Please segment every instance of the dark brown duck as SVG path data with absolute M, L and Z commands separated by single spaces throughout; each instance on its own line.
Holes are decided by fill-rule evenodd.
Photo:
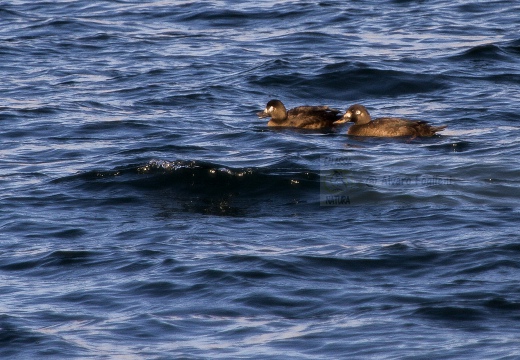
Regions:
M 417 137 L 430 137 L 446 128 L 446 125 L 438 126 L 431 126 L 427 121 L 418 121 L 392 117 L 385 117 L 372 120 L 367 110 L 363 105 L 355 104 L 347 110 L 342 119 L 335 122 L 337 124 L 348 122 L 354 122 L 347 132 L 348 135 L 374 137 L 402 137 L 406 136 Z
M 341 120 L 342 118 L 339 110 L 332 109 L 327 106 L 301 106 L 293 108 L 287 111 L 283 103 L 279 100 L 270 100 L 267 104 L 265 109 L 257 114 L 260 118 L 271 117 L 267 125 L 271 127 L 290 127 L 306 129 L 322 129 L 332 127 L 336 121 Z

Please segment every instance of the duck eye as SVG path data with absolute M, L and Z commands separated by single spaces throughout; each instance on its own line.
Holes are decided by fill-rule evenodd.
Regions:
M 361 113 L 361 111 L 360 110 L 356 110 L 355 114 L 358 115 L 362 114 Z

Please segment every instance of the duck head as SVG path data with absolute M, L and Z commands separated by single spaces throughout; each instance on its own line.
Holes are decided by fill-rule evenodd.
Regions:
M 348 122 L 353 122 L 358 125 L 366 124 L 370 122 L 371 120 L 370 114 L 364 106 L 359 104 L 354 105 L 350 106 L 344 115 L 342 119 L 336 121 L 334 124 L 340 124 Z
M 274 120 L 285 120 L 287 117 L 287 111 L 283 103 L 279 100 L 273 99 L 268 102 L 265 109 L 262 111 L 257 113 L 258 117 L 261 118 L 270 117 Z

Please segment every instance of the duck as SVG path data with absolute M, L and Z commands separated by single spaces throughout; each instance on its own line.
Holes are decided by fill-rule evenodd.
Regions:
M 342 117 L 339 110 L 333 109 L 328 106 L 301 106 L 293 108 L 287 111 L 283 103 L 280 100 L 274 99 L 268 102 L 264 110 L 257 113 L 259 118 L 271 117 L 267 124 L 270 127 L 289 127 L 305 129 L 324 129 L 333 127 L 335 122 L 342 119 Z
M 419 120 L 412 120 L 394 117 L 384 117 L 371 120 L 371 116 L 364 105 L 356 104 L 349 107 L 342 119 L 336 121 L 334 125 L 350 122 L 355 123 L 348 130 L 347 134 L 355 136 L 376 137 L 400 137 L 411 136 L 412 138 L 419 137 L 430 137 L 445 129 L 448 125 L 435 126 L 431 126 L 428 122 Z

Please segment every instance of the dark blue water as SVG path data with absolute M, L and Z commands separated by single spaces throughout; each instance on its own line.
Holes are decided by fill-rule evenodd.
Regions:
M 38 2 L 21 0 L 0 3 L 0 354 L 2 358 L 218 359 L 241 358 L 274 359 L 517 359 L 520 355 L 520 126 L 520 5 L 512 1 L 350 1 L 232 2 L 96 1 Z M 287 106 L 328 105 L 343 110 L 355 103 L 365 104 L 374 116 L 401 116 L 449 125 L 441 136 L 427 139 L 357 139 L 346 136 L 348 125 L 332 131 L 271 130 L 256 115 L 272 97 L 281 99 Z

